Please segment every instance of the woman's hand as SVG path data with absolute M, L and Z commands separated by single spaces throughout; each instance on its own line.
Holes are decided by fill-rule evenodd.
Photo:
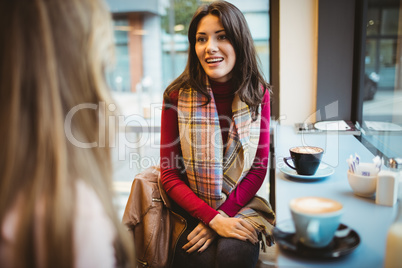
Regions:
M 191 253 L 197 250 L 199 251 L 197 252 L 202 252 L 208 248 L 208 247 L 213 241 L 216 237 L 217 236 L 216 232 L 207 226 L 200 222 L 193 231 L 189 234 L 187 238 L 190 241 L 182 247 L 187 253 Z
M 214 230 L 221 236 L 235 238 L 244 241 L 249 241 L 254 244 L 258 243 L 258 238 L 257 233 L 253 226 L 249 223 L 243 219 L 235 218 L 229 218 L 225 217 L 220 214 L 218 214 L 210 221 L 209 226 Z

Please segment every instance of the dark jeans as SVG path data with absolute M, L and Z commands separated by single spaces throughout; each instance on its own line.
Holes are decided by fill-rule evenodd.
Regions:
M 187 218 L 188 227 L 182 235 L 179 240 L 176 248 L 173 265 L 173 268 L 226 268 L 224 267 L 233 268 L 252 268 L 256 266 L 259 255 L 259 244 L 255 245 L 249 242 L 245 242 L 237 239 L 220 237 L 218 236 L 215 240 L 204 252 L 200 253 L 196 251 L 190 254 L 188 254 L 181 248 L 188 242 L 187 237 L 191 231 L 195 228 L 198 223 L 195 221 Z

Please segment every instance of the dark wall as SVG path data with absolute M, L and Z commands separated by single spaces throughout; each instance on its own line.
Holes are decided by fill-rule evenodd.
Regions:
M 352 106 L 353 65 L 354 35 L 355 7 L 355 0 L 319 0 L 318 56 L 317 77 L 317 112 L 317 121 L 324 120 L 334 120 L 338 119 L 351 120 Z

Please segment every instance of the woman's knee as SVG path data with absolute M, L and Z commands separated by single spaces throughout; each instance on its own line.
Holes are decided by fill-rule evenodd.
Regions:
M 253 244 L 247 241 L 242 241 L 237 239 L 229 238 L 220 238 L 218 244 L 216 258 L 216 263 L 218 268 L 230 267 L 231 268 L 243 268 L 254 267 L 257 263 L 259 255 L 259 244 Z

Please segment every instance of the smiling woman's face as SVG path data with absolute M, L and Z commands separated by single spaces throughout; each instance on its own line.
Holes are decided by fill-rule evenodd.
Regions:
M 227 37 L 223 26 L 219 18 L 219 17 L 209 14 L 200 20 L 197 28 L 196 37 L 195 50 L 198 58 L 205 72 L 211 80 L 219 82 L 227 82 L 231 77 L 231 73 L 235 65 L 236 59 L 235 50 Z

